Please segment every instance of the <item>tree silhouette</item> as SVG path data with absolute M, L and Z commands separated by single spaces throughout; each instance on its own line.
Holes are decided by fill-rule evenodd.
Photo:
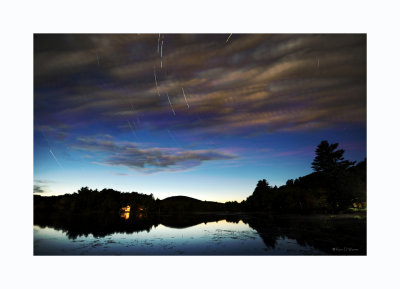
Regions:
M 253 193 L 254 196 L 257 197 L 261 196 L 269 191 L 270 189 L 269 183 L 265 180 L 267 179 L 262 179 L 264 180 L 259 180 L 257 185 Z
M 351 166 L 355 164 L 355 162 L 351 162 L 343 159 L 344 149 L 338 149 L 338 143 L 330 144 L 325 140 L 320 143 L 315 151 L 316 155 L 312 163 L 312 167 L 314 171 L 319 172 L 330 172 L 335 169 L 339 168 L 342 169 L 346 169 Z
M 271 190 L 272 190 L 268 182 L 264 179 L 263 180 L 259 180 L 253 194 L 246 199 L 246 207 L 251 210 L 269 210 L 272 204 L 271 201 Z

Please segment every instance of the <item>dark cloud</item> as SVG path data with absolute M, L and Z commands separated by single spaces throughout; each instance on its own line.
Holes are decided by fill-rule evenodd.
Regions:
M 34 185 L 34 190 L 33 188 L 34 193 L 44 193 L 45 192 L 42 188 L 42 187 L 38 185 Z
M 157 51 L 158 35 L 39 35 L 35 36 L 35 115 L 43 121 L 42 129 L 61 138 L 79 128 L 104 124 L 123 130 L 129 130 L 120 126 L 128 119 L 146 119 L 141 128 L 158 130 L 166 127 L 194 131 L 216 133 L 234 133 L 240 131 L 252 132 L 293 131 L 338 127 L 344 124 L 366 125 L 366 36 L 354 34 L 334 35 L 311 35 L 305 34 L 265 35 L 259 34 L 241 35 L 233 34 L 226 44 L 227 35 L 183 35 L 169 34 L 160 36 L 163 43 L 163 66 L 161 70 L 161 55 Z M 169 160 L 154 158 L 161 166 Z M 186 93 L 187 101 L 183 95 L 182 87 Z M 56 129 L 52 124 L 61 123 Z M 119 159 L 112 159 L 116 163 L 120 163 Z M 156 75 L 158 86 L 154 85 Z M 170 96 L 171 106 L 166 94 Z
M 46 185 L 50 184 L 55 183 L 54 181 L 50 180 L 35 179 L 34 182 L 34 187 L 33 192 L 36 193 L 47 193 L 48 191 L 48 186 Z
M 35 129 L 42 133 L 42 136 L 46 137 L 47 135 L 57 139 L 58 140 L 63 140 L 67 137 L 70 126 L 60 123 L 56 124 L 48 125 L 43 125 L 37 124 L 35 125 Z
M 200 165 L 202 162 L 216 160 L 231 160 L 237 157 L 232 154 L 215 150 L 186 150 L 178 148 L 163 148 L 159 147 L 149 148 L 140 148 L 136 143 L 115 141 L 108 136 L 98 136 L 96 137 L 79 137 L 73 148 L 102 154 L 102 161 L 96 162 L 100 164 L 115 166 L 123 166 L 138 170 L 142 172 L 149 173 L 164 171 L 170 171 L 185 170 Z

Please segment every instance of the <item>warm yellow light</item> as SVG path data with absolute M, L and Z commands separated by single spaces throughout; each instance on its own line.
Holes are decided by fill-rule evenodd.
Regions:
M 127 220 L 127 218 L 128 220 L 130 216 L 130 212 L 131 206 L 129 205 L 125 207 L 122 207 L 121 210 L 121 218 L 123 218 Z
M 123 213 L 121 214 L 121 218 L 125 218 L 123 219 L 128 220 L 130 216 L 130 215 L 129 211 L 128 213 Z
M 131 207 L 129 205 L 127 206 L 122 208 L 121 210 L 125 212 L 130 212 Z

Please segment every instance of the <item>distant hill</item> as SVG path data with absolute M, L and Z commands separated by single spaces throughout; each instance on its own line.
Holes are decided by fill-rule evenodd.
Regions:
M 199 212 L 204 212 L 219 211 L 224 210 L 224 204 L 222 203 L 206 201 L 202 201 L 197 199 L 185 196 L 174 196 L 166 198 L 160 201 L 160 211 L 164 213 L 172 214 L 176 213 Z
M 183 196 L 170 196 L 172 197 L 168 197 L 162 200 L 162 202 L 202 202 L 202 201 L 191 197 Z

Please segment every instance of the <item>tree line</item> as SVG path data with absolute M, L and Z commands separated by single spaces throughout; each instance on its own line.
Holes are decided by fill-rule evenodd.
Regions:
M 217 211 L 221 210 L 228 211 L 273 212 L 295 213 L 302 212 L 338 212 L 362 204 L 365 208 L 366 200 L 366 160 L 358 163 L 343 159 L 344 149 L 338 149 L 338 143 L 330 144 L 326 141 L 322 141 L 317 147 L 314 160 L 311 165 L 314 173 L 295 179 L 288 180 L 285 185 L 271 187 L 266 179 L 260 180 L 252 194 L 245 200 L 241 202 L 228 202 L 224 203 L 204 202 L 189 198 L 168 198 L 162 201 L 153 196 L 135 192 L 126 193 L 117 191 L 112 189 L 94 190 L 84 187 L 76 193 L 58 196 L 44 197 L 34 194 L 34 212 L 66 212 L 70 213 L 117 212 L 129 204 L 132 212 L 140 211 L 146 214 L 174 213 L 188 211 L 194 212 L 199 211 Z
M 328 212 L 337 212 L 346 210 L 352 207 L 366 207 L 366 159 L 358 163 L 343 159 L 344 149 L 338 149 L 338 143 L 329 144 L 327 141 L 322 141 L 318 146 L 315 152 L 315 157 L 311 165 L 313 173 L 293 180 L 293 179 L 288 180 L 285 185 L 278 187 L 271 187 L 265 179 L 259 181 L 252 195 L 244 201 L 240 203 L 234 202 L 228 202 L 226 205 L 229 210 L 236 210 L 266 212 L 319 212 L 323 213 Z
M 140 209 L 144 209 L 147 211 L 154 211 L 155 209 L 156 201 L 153 196 L 135 192 L 121 192 L 111 189 L 104 189 L 100 191 L 90 189 L 87 187 L 82 187 L 77 193 L 54 196 L 44 197 L 37 195 L 34 196 L 34 210 L 40 212 L 52 212 L 57 211 L 75 213 L 105 213 L 119 212 L 122 207 L 130 205 L 132 210 L 138 211 Z

